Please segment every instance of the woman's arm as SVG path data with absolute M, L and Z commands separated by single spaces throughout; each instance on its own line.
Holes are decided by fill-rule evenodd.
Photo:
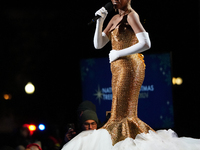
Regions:
M 108 13 L 106 9 L 103 7 L 95 13 L 95 16 L 100 15 L 98 16 L 102 16 L 96 21 L 96 27 L 94 37 L 94 41 L 93 39 L 94 46 L 96 49 L 100 49 L 109 41 L 108 37 L 104 34 L 102 32 L 103 24 L 106 17 Z
M 139 16 L 136 12 L 132 12 L 128 15 L 127 20 L 129 24 L 132 28 L 135 33 L 136 34 L 140 32 L 146 32 L 140 21 Z
M 102 17 L 98 19 L 96 23 L 96 27 L 93 41 L 94 45 L 94 46 L 96 49 L 100 49 L 104 47 L 110 40 L 109 41 L 108 35 L 109 31 L 113 24 L 113 19 L 114 17 L 111 19 L 107 26 L 102 33 L 103 23 L 106 17 L 108 12 L 103 8 L 102 8 L 96 12 L 95 15 L 99 15 Z
M 151 43 L 149 37 L 149 35 L 145 30 L 140 22 L 139 17 L 135 12 L 133 12 L 129 14 L 127 20 L 130 25 L 136 34 L 136 38 L 137 37 L 139 42 L 136 44 L 127 48 L 123 49 L 119 51 L 113 50 L 111 50 L 109 55 L 110 63 L 113 61 L 114 61 L 120 57 L 126 56 L 131 54 L 140 53 L 144 51 L 149 49 L 151 47 Z

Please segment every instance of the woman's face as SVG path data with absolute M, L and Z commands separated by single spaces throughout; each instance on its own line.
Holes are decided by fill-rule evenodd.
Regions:
M 123 9 L 127 8 L 128 4 L 129 4 L 130 0 L 111 0 L 115 9 Z

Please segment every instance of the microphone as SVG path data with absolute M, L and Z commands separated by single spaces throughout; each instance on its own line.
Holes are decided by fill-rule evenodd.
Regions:
M 113 10 L 113 6 L 111 2 L 109 2 L 103 7 L 109 12 L 111 12 Z M 98 15 L 96 16 L 87 24 L 90 25 L 95 22 L 95 21 L 101 17 L 101 16 Z

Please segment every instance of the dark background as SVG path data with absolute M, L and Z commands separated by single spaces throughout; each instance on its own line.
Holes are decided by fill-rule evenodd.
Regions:
M 111 46 L 109 44 L 101 50 L 95 50 L 93 46 L 93 37 L 95 28 L 95 24 L 87 26 L 96 11 L 107 3 L 107 0 L 74 0 L 63 3 L 51 1 L 45 2 L 11 3 L 3 4 L 0 11 L 1 19 L 1 24 L 0 33 L 1 37 L 0 52 L 0 65 L 1 69 L 0 78 L 0 133 L 10 133 L 15 127 L 25 123 L 38 123 L 55 124 L 62 126 L 68 123 L 76 121 L 76 110 L 81 101 L 81 87 L 79 62 L 81 58 L 103 57 L 107 57 Z M 132 0 L 132 6 L 138 13 L 145 29 L 149 32 L 152 44 L 152 48 L 143 54 L 152 53 L 172 52 L 172 71 L 174 77 L 182 77 L 184 83 L 179 86 L 173 86 L 173 93 L 175 124 L 174 130 L 181 136 L 190 136 L 200 138 L 200 133 L 198 124 L 200 120 L 199 117 L 200 112 L 199 105 L 200 96 L 199 95 L 199 60 L 199 5 L 198 1 L 174 0 L 161 1 L 157 0 L 150 1 L 144 0 Z M 28 96 L 23 89 L 27 82 L 32 82 L 35 86 L 36 90 L 34 94 Z M 2 97 L 6 93 L 12 95 L 12 99 L 7 101 Z M 106 25 L 115 12 L 114 11 L 108 15 L 104 25 Z

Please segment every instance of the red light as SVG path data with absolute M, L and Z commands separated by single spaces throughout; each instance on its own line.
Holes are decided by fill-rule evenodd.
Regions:
M 29 124 L 23 124 L 24 129 L 25 128 L 29 128 Z

